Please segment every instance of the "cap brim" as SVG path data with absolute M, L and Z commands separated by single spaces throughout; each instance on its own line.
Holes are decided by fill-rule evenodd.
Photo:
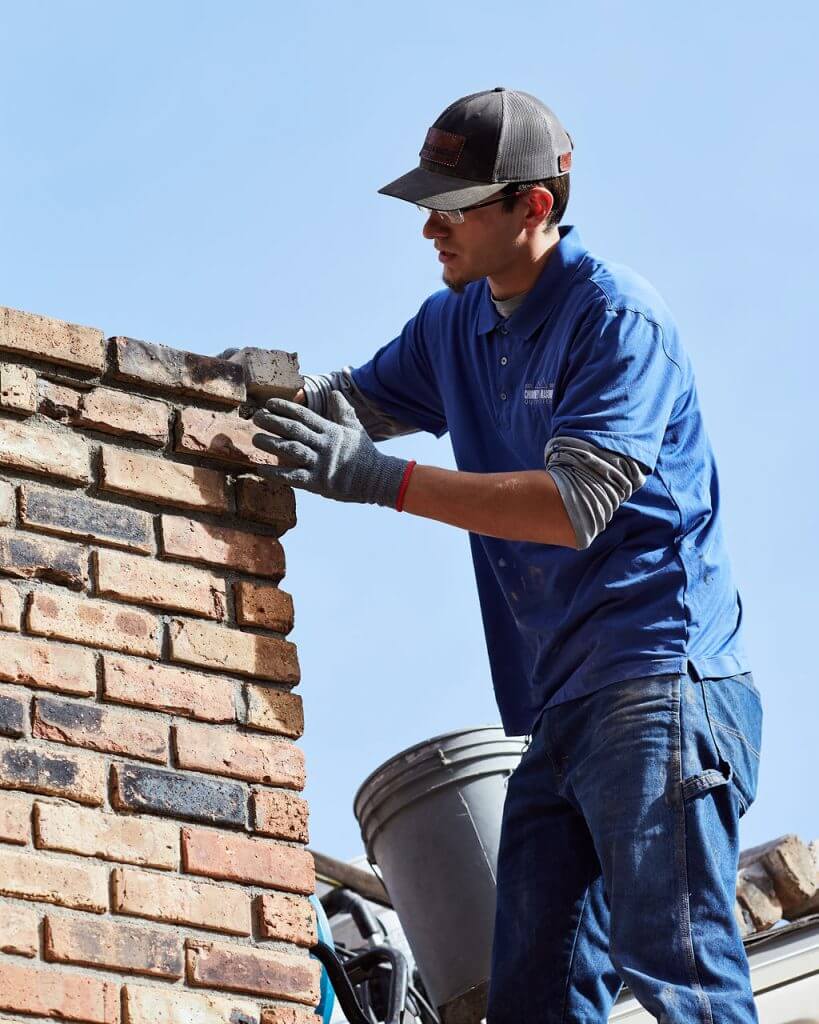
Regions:
M 508 182 L 481 183 L 434 172 L 418 167 L 380 189 L 379 193 L 397 198 L 435 210 L 449 210 L 464 207 L 487 199 L 501 191 Z

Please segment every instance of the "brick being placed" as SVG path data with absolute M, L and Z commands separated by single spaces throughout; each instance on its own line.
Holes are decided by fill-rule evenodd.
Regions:
M 242 367 L 222 359 L 208 357 L 126 337 L 115 337 L 111 344 L 112 365 L 109 372 L 113 378 L 134 385 L 137 391 L 142 384 L 170 395 L 201 398 L 236 406 L 246 400 L 246 389 Z

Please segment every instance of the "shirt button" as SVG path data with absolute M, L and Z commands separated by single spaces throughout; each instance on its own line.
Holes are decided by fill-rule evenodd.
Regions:
M 505 392 L 501 392 L 500 397 L 502 401 L 506 401 L 507 399 L 507 395 Z
M 507 335 L 509 332 L 508 328 L 504 325 L 500 326 L 499 330 L 502 335 Z
M 500 364 L 504 366 L 508 364 L 508 359 L 506 356 L 502 356 L 500 360 Z

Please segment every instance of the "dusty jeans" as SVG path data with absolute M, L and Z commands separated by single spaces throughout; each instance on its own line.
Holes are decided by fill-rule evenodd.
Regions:
M 697 682 L 688 676 L 660 675 L 621 683 L 547 710 L 508 786 L 498 865 L 498 899 L 487 1024 L 604 1024 L 624 980 L 644 1007 L 662 1024 L 756 1024 L 747 963 L 733 911 L 738 851 L 738 821 L 756 792 L 762 711 L 750 673 L 729 678 Z

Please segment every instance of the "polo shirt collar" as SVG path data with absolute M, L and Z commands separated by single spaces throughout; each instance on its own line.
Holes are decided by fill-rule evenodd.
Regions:
M 550 255 L 540 275 L 520 306 L 508 319 L 510 332 L 519 337 L 531 337 L 543 324 L 561 300 L 587 253 L 577 229 L 571 226 L 559 227 L 560 241 Z M 482 290 L 479 302 L 477 328 L 479 334 L 487 334 L 496 328 L 501 319 L 492 301 L 488 282 L 484 278 L 480 286 Z

